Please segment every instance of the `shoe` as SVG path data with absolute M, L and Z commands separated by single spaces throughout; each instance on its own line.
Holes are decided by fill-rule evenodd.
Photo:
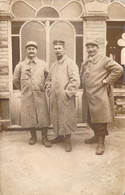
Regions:
M 31 145 L 34 145 L 36 143 L 37 139 L 36 130 L 30 130 L 31 137 L 29 141 L 30 146 Z
M 102 155 L 104 153 L 105 149 L 104 140 L 105 140 L 105 136 L 99 136 L 99 139 L 96 151 L 97 156 L 98 155 Z
M 85 144 L 91 144 L 99 142 L 98 141 L 98 137 L 97 136 L 93 136 L 93 137 L 85 140 Z
M 64 136 L 59 136 L 61 135 L 58 136 L 54 139 L 53 139 L 49 141 L 53 144 L 61 143 L 65 141 Z
M 41 131 L 42 135 L 42 144 L 46 147 L 51 147 L 52 146 L 50 141 L 49 141 L 47 136 L 48 134 L 48 129 L 47 128 L 43 128 Z
M 67 152 L 71 152 L 72 151 L 72 147 L 70 142 L 66 142 L 65 145 L 65 151 Z
M 98 146 L 96 150 L 96 154 L 98 155 L 102 155 L 103 154 L 105 150 L 104 146 Z
M 37 139 L 32 137 L 31 137 L 29 141 L 30 146 L 31 145 L 34 145 L 36 143 Z
M 42 138 L 42 144 L 46 147 L 52 147 L 52 145 L 50 141 L 46 138 Z
M 70 135 L 65 135 L 65 151 L 67 152 L 71 152 L 72 151 L 72 147 L 71 143 L 70 139 L 71 141 L 71 135 L 69 134 Z

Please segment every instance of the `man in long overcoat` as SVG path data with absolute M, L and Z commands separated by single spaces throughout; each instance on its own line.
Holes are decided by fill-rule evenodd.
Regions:
M 53 143 L 58 143 L 64 141 L 65 141 L 65 148 L 66 152 L 70 152 L 72 150 L 71 141 L 70 143 L 71 133 L 74 132 L 77 128 L 76 122 L 75 107 L 75 94 L 77 91 L 79 87 L 80 83 L 80 79 L 78 69 L 78 67 L 74 61 L 68 57 L 65 53 L 65 45 L 64 41 L 58 41 L 58 40 L 53 42 L 54 46 L 54 51 L 56 55 L 57 59 L 57 61 L 51 65 L 49 73 L 46 82 L 46 88 L 48 95 L 50 98 L 50 108 L 51 116 L 53 127 L 56 137 L 52 142 Z
M 33 41 L 30 41 L 26 43 L 26 53 L 27 55 L 24 61 L 20 62 L 16 67 L 14 73 L 14 77 L 13 82 L 16 87 L 21 90 L 21 123 L 22 127 L 28 128 L 30 129 L 31 137 L 28 143 L 32 145 L 35 144 L 37 140 L 36 131 L 37 128 L 41 129 L 42 135 L 42 142 L 46 147 L 50 147 L 51 145 L 47 137 L 47 132 L 49 124 L 49 116 L 46 97 L 44 86 L 46 77 L 47 77 L 48 71 L 48 67 L 45 61 L 41 60 L 37 58 L 37 43 Z
M 96 155 L 100 155 L 104 153 L 104 145 L 105 135 L 108 135 L 107 127 L 107 123 L 112 122 L 114 119 L 114 103 L 113 99 L 112 86 L 111 86 L 121 75 L 123 71 L 123 69 L 121 65 L 120 65 L 116 62 L 108 57 L 99 55 L 98 52 L 99 47 L 98 43 L 99 42 L 95 40 L 91 40 L 86 43 L 86 44 L 88 55 L 88 57 L 86 61 L 82 63 L 80 74 L 81 74 L 81 78 L 83 87 L 83 116 L 84 122 L 88 122 L 88 123 L 93 130 L 95 135 L 91 138 L 86 140 L 85 141 L 86 144 L 97 143 Z

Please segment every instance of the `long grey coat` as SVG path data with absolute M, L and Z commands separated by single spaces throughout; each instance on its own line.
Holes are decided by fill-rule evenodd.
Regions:
M 49 125 L 49 115 L 47 105 L 45 90 L 44 91 L 45 77 L 47 73 L 48 75 L 48 68 L 47 64 L 43 61 L 37 58 L 35 58 L 33 62 L 30 62 L 28 58 L 25 59 L 25 60 L 17 65 L 14 72 L 14 77 L 13 82 L 15 86 L 19 89 L 21 89 L 21 125 L 24 127 L 48 127 Z
M 50 69 L 47 80 L 46 81 L 46 90 L 50 97 L 50 109 L 53 128 L 55 135 L 65 135 L 70 134 L 77 129 L 76 120 L 75 109 L 75 105 L 74 96 L 78 89 L 80 84 L 80 80 L 78 71 L 78 67 L 69 57 L 65 55 L 60 61 L 56 61 L 50 68 Z
M 88 108 L 89 108 L 91 120 L 92 123 L 105 123 L 110 122 L 114 120 L 114 101 L 111 84 L 113 84 L 121 75 L 123 71 L 123 68 L 119 64 L 107 57 L 99 56 L 101 55 L 96 55 L 90 62 L 88 58 L 83 64 L 82 62 L 82 64 L 80 73 L 82 78 L 83 92 L 83 118 L 84 122 L 87 122 Z M 107 83 L 106 85 L 102 84 L 102 80 L 106 79 Z

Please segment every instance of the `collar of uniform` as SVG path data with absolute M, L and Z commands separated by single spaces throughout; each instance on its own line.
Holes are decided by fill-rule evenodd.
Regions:
M 95 55 L 94 57 L 88 57 L 88 61 L 90 61 L 91 60 L 93 64 L 95 64 L 100 60 L 101 56 L 102 55 L 97 55 L 99 54 Z
M 33 62 L 37 63 L 38 62 L 38 58 L 36 57 L 35 57 L 31 60 L 30 60 L 27 56 L 25 60 L 28 65 L 31 61 Z
M 95 64 L 100 60 L 101 56 L 102 55 L 95 55 L 95 57 L 93 59 L 93 63 Z
M 61 65 L 67 58 L 67 55 L 65 55 L 58 61 Z

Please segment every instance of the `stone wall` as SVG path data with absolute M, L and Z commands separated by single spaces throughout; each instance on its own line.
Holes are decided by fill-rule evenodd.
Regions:
M 0 92 L 9 92 L 9 74 L 8 59 L 8 28 L 7 21 L 0 21 Z
M 91 20 L 87 20 L 86 25 L 86 39 L 97 39 L 99 42 L 100 49 L 100 53 L 105 54 L 106 48 L 105 46 L 106 42 L 106 25 L 105 21 L 93 20 L 89 21 Z
M 0 130 L 5 130 L 10 121 L 9 112 L 9 70 L 8 53 L 8 21 L 0 21 Z

